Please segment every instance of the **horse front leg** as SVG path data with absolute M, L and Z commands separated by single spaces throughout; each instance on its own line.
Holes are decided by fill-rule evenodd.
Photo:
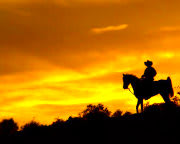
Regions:
M 141 112 L 143 112 L 143 100 L 142 98 L 140 102 L 141 104 Z
M 138 99 L 136 107 L 136 112 L 139 113 L 138 110 L 138 108 L 140 104 L 140 100 Z
M 141 113 L 143 110 L 143 99 L 138 99 L 138 101 L 136 107 L 136 112 L 139 113 L 138 109 L 140 104 L 141 104 Z

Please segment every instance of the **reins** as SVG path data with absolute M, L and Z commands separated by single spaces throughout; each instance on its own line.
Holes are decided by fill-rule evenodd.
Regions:
M 135 96 L 135 94 L 130 90 L 132 89 L 128 88 L 129 91 Z

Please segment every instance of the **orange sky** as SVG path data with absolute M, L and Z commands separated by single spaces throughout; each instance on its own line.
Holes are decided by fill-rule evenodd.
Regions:
M 57 118 L 67 119 L 70 115 L 75 116 L 85 108 L 87 104 L 93 104 L 102 103 L 112 111 L 119 110 L 135 112 L 136 99 L 128 90 L 122 90 L 122 73 L 132 73 L 140 77 L 146 67 L 142 64 L 148 59 L 152 60 L 158 73 L 155 80 L 164 79 L 171 75 L 174 87 L 180 84 L 180 71 L 179 67 L 180 63 L 180 11 L 179 9 L 180 1 L 176 0 L 74 0 L 8 0 L 4 1 L 0 0 L 0 18 L 1 16 L 0 29 L 1 33 L 0 38 L 0 89 L 1 93 L 0 104 L 0 113 L 1 119 L 12 117 L 21 124 L 33 120 L 49 124 Z M 158 96 L 149 100 L 150 103 L 157 102 L 162 102 L 161 98 Z

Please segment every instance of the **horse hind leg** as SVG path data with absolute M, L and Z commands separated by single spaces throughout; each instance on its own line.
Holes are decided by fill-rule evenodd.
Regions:
M 138 108 L 140 104 L 139 99 L 136 106 L 136 112 L 139 113 Z
M 161 93 L 161 95 L 163 98 L 164 102 L 168 104 L 172 102 L 171 101 L 169 97 L 169 94 L 167 93 Z

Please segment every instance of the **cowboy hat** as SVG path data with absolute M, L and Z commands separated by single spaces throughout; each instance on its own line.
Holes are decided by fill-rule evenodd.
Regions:
M 152 66 L 153 64 L 153 62 L 148 60 L 147 61 L 143 63 L 147 66 Z

